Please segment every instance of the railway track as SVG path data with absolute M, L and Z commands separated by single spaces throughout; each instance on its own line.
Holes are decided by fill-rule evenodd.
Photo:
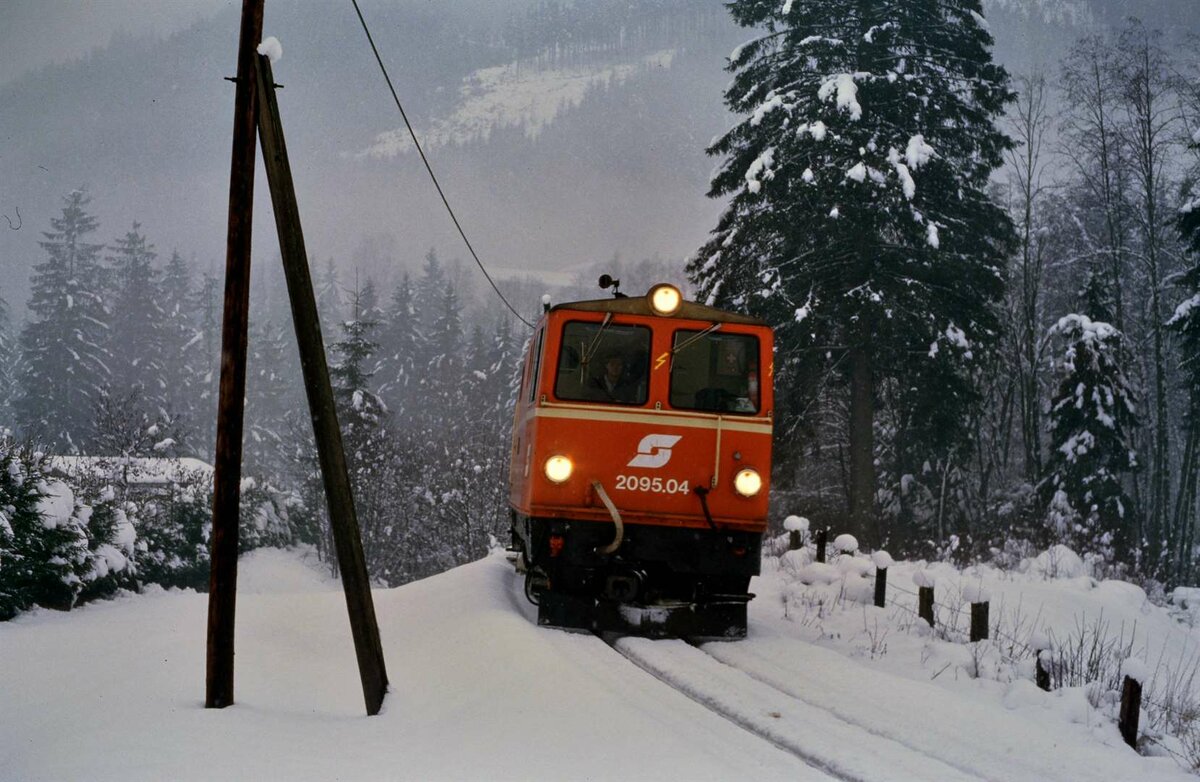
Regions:
M 984 778 L 951 765 L 900 742 L 844 720 L 828 710 L 813 705 L 728 662 L 724 662 L 696 646 L 680 640 L 656 640 L 619 636 L 604 639 L 614 650 L 657 679 L 747 731 L 804 762 L 846 782 L 880 782 L 884 780 L 938 780 L 944 782 L 980 782 Z

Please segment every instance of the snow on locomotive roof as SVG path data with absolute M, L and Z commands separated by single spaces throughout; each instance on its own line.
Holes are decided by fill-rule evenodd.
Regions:
M 563 310 L 594 312 L 610 312 L 616 314 L 624 314 L 659 317 L 645 296 L 632 296 L 619 298 L 609 298 L 562 303 L 551 308 L 551 312 Z M 694 302 L 684 300 L 676 314 L 671 318 L 766 326 L 767 322 L 761 319 L 711 307 Z

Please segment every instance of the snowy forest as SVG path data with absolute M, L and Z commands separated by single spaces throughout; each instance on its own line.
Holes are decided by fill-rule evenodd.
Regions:
M 667 0 L 533 4 L 464 46 L 473 68 L 501 63 L 527 70 L 598 67 L 609 57 L 691 47 L 691 58 L 725 40 L 730 18 L 744 43 L 727 56 L 729 87 L 706 98 L 729 119 L 705 150 L 716 167 L 707 191 L 720 213 L 684 258 L 596 253 L 564 276 L 528 271 L 501 276 L 499 288 L 530 319 L 538 317 L 543 293 L 556 302 L 600 297 L 594 279 L 608 272 L 633 296 L 662 281 L 678 283 L 699 301 L 763 317 L 776 328 L 776 395 L 772 524 L 797 513 L 903 557 L 1005 563 L 1060 542 L 1083 554 L 1094 572 L 1165 587 L 1195 582 L 1200 485 L 1200 55 L 1133 17 L 1085 29 L 1056 62 L 1014 73 L 994 60 L 990 14 L 1007 3 L 828 0 L 740 0 L 723 9 Z M 211 461 L 220 355 L 221 275 L 163 228 L 160 235 L 143 228 L 138 203 L 102 205 L 121 220 L 101 224 L 95 184 L 61 193 L 58 211 L 33 229 L 28 280 L 0 282 L 0 619 L 37 604 L 58 607 L 147 583 L 206 589 L 211 474 L 199 468 L 150 491 L 136 473 L 163 459 Z M 313 274 L 370 575 L 381 585 L 396 586 L 477 558 L 508 536 L 507 481 L 512 394 L 529 330 L 502 308 L 456 244 L 401 246 L 364 237 L 358 248 L 313 257 Z M 279 258 L 255 257 L 246 417 L 242 547 L 309 543 L 335 562 Z M 595 87 L 561 122 L 586 116 L 588 101 L 610 109 L 618 86 Z M 513 142 L 499 133 L 455 142 L 470 150 Z

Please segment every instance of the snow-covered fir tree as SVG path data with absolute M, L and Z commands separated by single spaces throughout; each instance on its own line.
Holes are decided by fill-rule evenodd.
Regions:
M 323 334 L 327 343 L 332 334 L 336 333 L 336 327 L 344 318 L 345 304 L 339 274 L 333 259 L 328 258 L 323 270 L 319 275 L 315 275 L 316 300 L 319 317 L 323 326 Z
M 11 406 L 15 382 L 15 363 L 17 354 L 16 345 L 12 330 L 10 310 L 6 301 L 0 296 L 0 429 L 11 426 L 12 422 Z
M 361 459 L 371 457 L 370 441 L 377 436 L 387 410 L 372 386 L 376 369 L 376 356 L 378 345 L 374 340 L 378 323 L 363 303 L 363 290 L 354 291 L 351 304 L 352 318 L 341 323 L 341 339 L 330 346 L 335 362 L 330 371 L 334 394 L 348 458 Z
M 1184 298 L 1176 307 L 1166 325 L 1176 334 L 1181 384 L 1184 392 L 1183 447 L 1180 463 L 1180 485 L 1172 517 L 1172 540 L 1176 541 L 1175 550 L 1170 553 L 1170 560 L 1174 562 L 1176 583 L 1187 583 L 1194 574 L 1194 557 L 1196 509 L 1200 479 L 1200 190 L 1183 204 L 1178 223 L 1180 233 L 1187 246 L 1191 265 L 1177 280 L 1177 286 Z M 1193 146 L 1200 151 L 1200 139 Z
M 400 422 L 410 421 L 414 412 L 412 408 L 420 378 L 417 368 L 421 359 L 425 354 L 425 345 L 419 326 L 413 287 L 409 274 L 405 271 L 393 290 L 387 311 L 386 320 L 380 335 L 380 348 L 384 364 L 383 374 L 380 378 L 380 391 Z
M 1087 314 L 1070 314 L 1060 319 L 1051 332 L 1062 341 L 1063 350 L 1059 364 L 1060 378 L 1049 408 L 1049 454 L 1046 461 L 1046 475 L 1039 487 L 1051 535 L 1075 550 L 1111 562 L 1115 554 L 1123 554 L 1132 542 L 1131 522 L 1136 518 L 1134 506 L 1125 489 L 1126 477 L 1139 466 L 1130 435 L 1137 423 L 1135 394 L 1121 363 L 1123 335 L 1108 323 L 1092 320 Z
M 441 304 L 446 292 L 448 282 L 446 274 L 435 249 L 431 247 L 425 256 L 421 276 L 416 285 L 416 298 L 415 307 L 418 318 L 418 331 L 426 336 L 429 353 L 422 357 L 423 361 L 436 354 L 433 335 L 442 310 Z
M 0 593 L 0 619 L 6 619 L 34 605 L 64 610 L 71 608 L 85 584 L 83 577 L 90 569 L 89 543 L 85 520 L 81 518 L 72 492 L 63 482 L 47 479 L 44 472 L 45 458 L 15 444 L 9 437 L 1 437 L 0 442 Z
M 168 383 L 165 373 L 166 317 L 162 307 L 162 292 L 158 270 L 153 266 L 157 255 L 140 230 L 140 225 L 134 221 L 132 228 L 113 244 L 109 258 L 113 274 L 114 288 L 110 330 L 110 340 L 113 347 L 110 365 L 113 371 L 111 385 L 114 393 L 121 396 L 135 393 L 152 418 L 166 410 Z
M 778 328 L 776 373 L 783 433 L 797 434 L 820 389 L 832 381 L 849 385 L 849 502 L 855 532 L 877 541 L 885 531 L 874 528 L 876 400 L 888 384 L 906 429 L 894 433 L 908 444 L 894 475 L 920 474 L 919 465 L 947 443 L 962 444 L 975 392 L 968 368 L 997 339 L 995 304 L 1003 292 L 1003 265 L 1013 235 L 1010 220 L 987 196 L 988 179 L 1012 144 L 994 125 L 1012 96 L 1005 70 L 992 62 L 990 37 L 977 0 L 745 0 L 728 4 L 735 21 L 761 33 L 732 53 L 728 67 L 735 74 L 724 99 L 741 120 L 708 149 L 723 160 L 711 183 L 710 196 L 731 199 L 709 241 L 688 265 L 702 301 L 763 316 Z M 919 413 L 930 390 L 907 381 L 916 371 L 937 376 L 941 401 L 933 421 Z
M 302 385 L 299 381 L 299 373 L 291 374 L 286 367 L 286 339 L 283 327 L 270 320 L 261 323 L 251 322 L 248 342 L 244 450 L 248 472 L 258 475 L 279 475 L 288 459 L 288 413 L 298 408 L 287 402 L 291 390 Z
M 165 395 L 166 408 L 182 420 L 190 428 L 196 426 L 203 414 L 201 408 L 201 394 L 206 365 L 204 350 L 204 335 L 197 322 L 196 300 L 192 285 L 191 271 L 178 251 L 173 251 L 163 273 L 161 306 L 164 316 L 164 331 L 163 370 L 168 386 Z M 198 444 L 188 442 L 180 444 L 185 452 L 195 453 Z
M 22 330 L 19 341 L 20 363 L 17 375 L 18 389 L 14 407 L 24 433 L 61 452 L 77 452 L 86 440 L 93 410 L 111 377 L 109 345 L 109 311 L 103 299 L 105 276 L 99 260 L 103 246 L 85 241 L 99 227 L 96 218 L 86 212 L 90 199 L 82 190 L 67 195 L 61 215 L 51 220 L 52 230 L 43 233 L 44 240 L 39 243 L 49 258 L 34 267 L 29 305 L 30 319 Z

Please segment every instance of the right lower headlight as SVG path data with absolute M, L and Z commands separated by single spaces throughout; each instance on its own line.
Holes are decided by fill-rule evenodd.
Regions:
M 568 457 L 561 455 L 553 455 L 547 459 L 544 465 L 544 473 L 549 480 L 554 483 L 562 483 L 568 480 L 573 470 L 573 463 Z
M 738 472 L 734 479 L 734 487 L 737 493 L 744 497 L 753 497 L 761 491 L 763 483 L 762 478 L 755 469 L 747 468 Z

